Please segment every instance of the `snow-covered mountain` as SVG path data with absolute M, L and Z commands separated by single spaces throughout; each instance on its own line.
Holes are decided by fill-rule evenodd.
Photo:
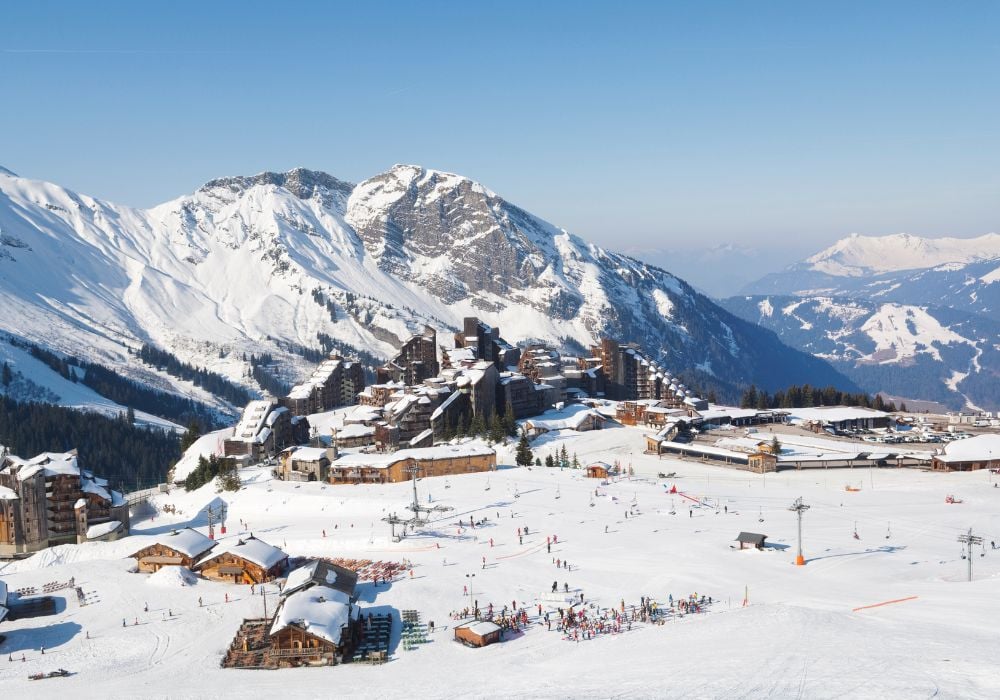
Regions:
M 251 386 L 245 354 L 270 353 L 286 381 L 296 381 L 309 368 L 302 349 L 319 349 L 327 339 L 378 357 L 388 357 L 398 342 L 427 323 L 443 331 L 458 329 L 462 316 L 477 315 L 500 328 L 510 341 L 541 339 L 580 350 L 604 334 L 639 343 L 677 373 L 722 387 L 751 383 L 774 388 L 797 382 L 850 384 L 824 362 L 783 346 L 772 333 L 737 319 L 666 271 L 592 245 L 524 211 L 468 178 L 401 164 L 357 185 L 306 169 L 213 180 L 195 192 L 145 211 L 105 202 L 47 183 L 0 173 L 0 332 L 109 367 L 150 386 L 210 403 L 216 400 L 204 391 L 139 362 L 128 352 L 147 342 L 170 351 L 183 360 Z
M 929 239 L 903 234 L 872 238 L 855 234 L 779 273 L 770 274 L 745 288 L 745 294 L 722 301 L 723 306 L 740 316 L 776 331 L 785 342 L 829 361 L 867 390 L 940 401 L 957 408 L 966 405 L 992 409 L 1000 407 L 1000 235 L 990 234 L 968 239 L 945 238 Z
M 941 307 L 921 306 L 842 297 L 740 296 L 724 300 L 722 304 L 732 312 L 772 330 L 786 343 L 825 359 L 868 391 L 883 391 L 892 395 L 937 401 L 955 408 L 970 406 L 991 410 L 1000 409 L 1000 346 L 1000 322 L 987 317 Z
M 945 238 L 931 239 L 904 234 L 876 237 L 853 234 L 821 252 L 780 272 L 770 274 L 744 287 L 742 293 L 752 295 L 777 294 L 781 295 L 846 297 L 864 300 L 873 298 L 905 304 L 946 306 L 1000 319 L 1000 234 L 990 234 L 968 239 Z

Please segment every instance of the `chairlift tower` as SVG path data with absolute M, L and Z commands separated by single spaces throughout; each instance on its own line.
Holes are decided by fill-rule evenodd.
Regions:
M 411 531 L 418 527 L 428 524 L 430 515 L 437 514 L 453 510 L 452 507 L 441 505 L 430 507 L 421 505 L 417 490 L 417 476 L 421 470 L 416 465 L 408 467 L 405 471 L 410 475 L 413 487 L 413 501 L 405 507 L 414 514 L 408 518 L 399 517 L 395 513 L 381 520 L 390 524 L 392 536 L 395 539 L 395 525 L 402 525 L 402 531 L 401 536 L 405 536 L 408 525 Z
M 798 517 L 798 550 L 795 564 L 802 567 L 805 563 L 802 551 L 802 513 L 811 507 L 803 503 L 802 497 L 798 497 L 788 509 L 788 510 L 796 512 Z
M 217 506 L 208 506 L 205 510 L 208 521 L 209 533 L 208 535 L 210 539 L 215 539 L 214 524 L 217 522 L 221 523 L 221 534 L 226 534 L 225 522 L 227 511 L 225 503 L 221 503 Z
M 966 557 L 967 561 L 968 581 L 972 582 L 972 561 L 973 557 L 972 550 L 974 545 L 981 545 L 984 539 L 980 536 L 973 535 L 972 528 L 969 528 L 968 532 L 958 536 L 958 541 L 967 546 L 967 552 Z

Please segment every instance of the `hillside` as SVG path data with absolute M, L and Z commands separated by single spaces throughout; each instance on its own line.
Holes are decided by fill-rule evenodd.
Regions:
M 956 410 L 967 406 L 993 410 L 1000 408 L 1000 353 L 995 345 L 1000 333 L 1000 323 L 990 318 L 941 307 L 908 305 L 842 297 L 739 296 L 721 302 L 730 311 L 773 331 L 786 343 L 827 360 L 869 392 L 882 391 L 898 396 L 938 401 Z

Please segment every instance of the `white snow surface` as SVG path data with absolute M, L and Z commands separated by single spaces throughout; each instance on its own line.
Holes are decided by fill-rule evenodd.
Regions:
M 216 494 L 212 487 L 159 495 L 156 504 L 176 506 L 177 513 L 134 518 L 135 536 L 118 542 L 63 546 L 0 567 L 0 578 L 14 590 L 74 578 L 89 599 L 83 607 L 72 590 L 55 593 L 62 601 L 55 616 L 0 622 L 0 656 L 25 654 L 26 662 L 0 663 L 0 687 L 5 697 L 241 698 L 246 697 L 371 697 L 662 698 L 997 698 L 1000 678 L 990 660 L 1000 655 L 1000 557 L 988 548 L 974 559 L 974 581 L 968 584 L 956 537 L 970 527 L 988 541 L 1000 539 L 996 490 L 985 472 L 944 474 L 912 470 L 806 470 L 757 475 L 689 461 L 642 455 L 646 430 L 610 426 L 606 430 L 539 438 L 531 446 L 541 458 L 564 446 L 583 463 L 619 461 L 637 476 L 603 485 L 575 470 L 504 468 L 493 472 L 417 482 L 421 498 L 453 507 L 421 531 L 394 544 L 382 516 L 403 511 L 412 496 L 412 483 L 346 486 L 268 481 L 265 470 L 244 469 L 244 489 Z M 220 537 L 222 545 L 254 532 L 296 556 L 330 556 L 411 561 L 413 574 L 377 588 L 359 581 L 360 611 L 416 609 L 438 629 L 417 650 L 403 650 L 396 621 L 389 664 L 257 672 L 220 669 L 219 662 L 243 619 L 263 614 L 263 599 L 244 586 L 201 580 L 194 586 L 152 586 L 127 555 L 159 533 L 187 525 L 206 531 L 204 507 L 219 500 L 228 504 L 230 532 Z M 644 594 L 659 602 L 696 592 L 714 597 L 709 612 L 575 644 L 534 622 L 538 603 L 551 612 L 568 603 L 549 599 L 553 579 L 598 607 L 638 604 Z M 524 634 L 478 651 L 453 642 L 451 611 L 471 604 L 503 606 L 517 599 L 534 621 Z M 795 567 L 796 517 L 787 508 L 800 495 L 811 508 L 803 516 L 805 567 Z M 765 533 L 773 546 L 762 551 L 735 551 L 732 540 L 742 531 Z M 68 678 L 31 682 L 27 675 L 62 667 L 74 673 Z M 489 520 L 475 531 L 456 524 L 469 518 Z M 514 444 L 501 448 L 502 463 L 512 463 Z M 273 584 L 266 599 L 271 614 L 278 599 Z M 526 525 L 531 531 L 520 544 L 516 529 Z M 559 542 L 547 553 L 545 539 L 554 534 Z M 945 504 L 947 493 L 962 499 L 963 504 Z M 658 472 L 677 472 L 670 480 L 655 478 Z M 695 501 L 667 492 L 672 485 Z M 639 514 L 623 516 L 632 501 Z M 555 568 L 556 556 L 573 569 Z
M 954 343 L 972 344 L 969 340 L 944 327 L 923 308 L 898 304 L 884 304 L 864 322 L 861 328 L 875 343 L 876 349 L 872 357 L 884 363 L 912 357 L 919 353 L 925 353 L 940 361 L 940 350 L 933 344 L 938 343 L 947 345 Z
M 964 263 L 1000 257 L 1000 234 L 992 233 L 973 238 L 924 238 L 904 233 L 885 236 L 867 236 L 852 234 L 806 260 L 813 270 L 833 275 L 855 277 L 877 273 L 934 267 L 952 263 Z

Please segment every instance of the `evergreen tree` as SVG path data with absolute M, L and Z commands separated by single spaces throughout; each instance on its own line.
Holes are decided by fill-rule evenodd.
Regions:
M 516 457 L 515 461 L 518 466 L 529 466 L 533 463 L 534 459 L 526 433 L 523 431 L 519 440 L 516 452 Z
M 516 437 L 518 430 L 515 416 L 512 405 L 508 400 L 505 407 L 505 411 L 502 420 L 504 429 L 507 435 L 511 437 Z
M 781 448 L 781 444 L 776 434 L 772 439 L 771 446 L 771 450 L 772 454 L 776 455 L 776 456 L 780 454 Z
M 201 427 L 195 418 L 188 423 L 187 429 L 183 436 L 182 435 L 180 446 L 182 451 L 186 451 L 191 445 L 201 437 Z
M 12 381 L 13 377 L 12 372 L 7 362 L 5 361 L 2 366 L 2 370 L 0 370 L 0 383 L 2 383 L 4 387 L 8 387 Z
M 126 417 L 126 421 L 131 425 L 135 425 L 135 411 L 130 405 L 127 410 Z
M 507 434 L 503 419 L 500 415 L 495 412 L 494 413 L 490 421 L 488 433 L 489 440 L 493 443 L 499 443 L 503 442 Z
M 547 455 L 546 454 L 545 462 L 545 466 L 551 468 L 555 466 L 555 465 L 552 454 L 551 453 Z
M 573 454 L 572 463 L 572 468 L 575 469 L 580 469 L 581 466 L 576 454 L 576 453 Z
M 567 468 L 570 464 L 565 444 L 561 448 L 559 455 L 559 464 L 560 468 Z
M 906 406 L 905 402 L 901 402 L 899 409 L 900 412 L 908 412 L 907 406 Z
M 487 425 L 482 415 L 478 413 L 471 418 L 467 432 L 468 435 L 474 437 L 485 437 L 487 434 Z
M 534 466 L 542 467 L 542 462 L 540 458 L 535 456 L 534 465 Z
M 707 400 L 712 404 L 718 404 L 718 399 L 715 390 L 710 390 L 708 393 Z

